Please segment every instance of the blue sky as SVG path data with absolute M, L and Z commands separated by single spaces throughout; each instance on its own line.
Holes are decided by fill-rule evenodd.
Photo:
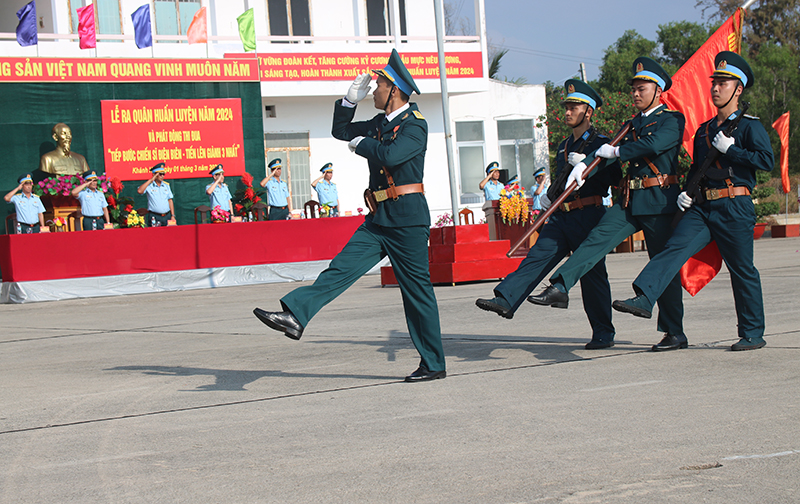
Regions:
M 548 80 L 560 83 L 578 73 L 579 62 L 585 62 L 588 80 L 597 79 L 604 51 L 628 29 L 633 29 L 646 38 L 655 41 L 658 25 L 674 21 L 708 22 L 709 10 L 703 19 L 702 9 L 695 7 L 696 0 L 671 0 L 665 1 L 643 0 L 614 0 L 594 1 L 584 0 L 562 1 L 530 0 L 485 0 L 487 32 L 490 43 L 509 48 L 509 53 L 503 57 L 500 75 L 510 78 L 525 77 L 529 84 L 540 84 Z M 464 3 L 471 8 L 471 0 L 450 0 L 457 5 Z

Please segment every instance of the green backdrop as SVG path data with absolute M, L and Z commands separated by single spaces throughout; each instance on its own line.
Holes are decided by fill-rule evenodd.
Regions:
M 17 186 L 16 180 L 21 174 L 37 171 L 40 156 L 56 148 L 51 131 L 56 123 L 62 122 L 70 126 L 72 133 L 72 150 L 85 156 L 90 167 L 99 174 L 104 172 L 103 144 L 100 101 L 110 99 L 184 99 L 241 98 L 242 109 L 245 168 L 259 181 L 266 173 L 260 87 L 259 83 L 107 83 L 100 84 L 74 83 L 52 83 L 0 84 L 0 151 L 6 159 L 0 166 L 0 189 L 3 195 Z M 178 224 L 194 224 L 194 207 L 209 203 L 204 187 L 212 180 L 210 176 L 204 178 L 167 180 L 173 189 Z M 146 197 L 137 194 L 136 189 L 143 181 L 124 181 L 125 187 L 120 196 L 134 197 L 136 208 L 147 207 Z M 225 178 L 233 195 L 242 185 L 239 177 Z M 2 217 L 14 212 L 14 206 L 6 203 Z M 0 224 L 0 232 L 5 233 L 5 226 Z

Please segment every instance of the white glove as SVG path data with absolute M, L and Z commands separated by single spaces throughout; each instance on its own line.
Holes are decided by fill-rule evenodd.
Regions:
M 367 73 L 362 73 L 355 78 L 344 98 L 351 103 L 356 104 L 366 97 L 370 90 L 371 76 Z
M 570 165 L 574 166 L 581 162 L 586 158 L 585 154 L 575 152 L 571 152 L 568 156 L 568 161 Z
M 734 138 L 726 136 L 721 130 L 715 137 L 712 143 L 713 147 L 717 149 L 720 153 L 725 154 L 731 145 L 733 145 L 735 141 Z
M 614 147 L 609 144 L 604 144 L 596 151 L 595 155 L 602 158 L 609 159 L 613 159 L 619 157 L 619 147 Z
M 585 171 L 587 167 L 586 163 L 580 162 L 575 166 L 568 177 L 566 182 L 565 189 L 570 185 L 572 181 L 577 182 L 577 187 L 579 188 L 585 183 L 582 177 L 584 169 Z
M 693 202 L 691 196 L 690 198 L 684 190 L 679 195 L 677 199 L 677 205 L 681 211 L 686 211 L 692 206 Z
M 545 211 L 551 206 L 551 202 L 546 194 L 542 194 L 540 197 L 539 201 L 543 211 Z
M 354 138 L 349 142 L 348 146 L 351 152 L 355 152 L 358 145 L 364 138 L 363 136 L 359 136 Z

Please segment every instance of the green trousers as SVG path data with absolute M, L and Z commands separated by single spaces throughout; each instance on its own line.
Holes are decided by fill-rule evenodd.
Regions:
M 376 225 L 368 216 L 364 223 L 358 228 L 344 248 L 332 261 L 327 269 L 323 271 L 312 285 L 298 288 L 283 297 L 280 302 L 305 327 L 317 312 L 334 299 L 379 262 L 388 255 L 401 291 L 408 331 L 414 345 L 421 357 L 420 365 L 431 371 L 445 371 L 445 359 L 442 345 L 438 306 L 430 279 L 428 255 L 428 240 L 430 232 L 429 226 L 414 226 L 390 228 Z M 380 310 L 376 309 L 374 315 L 375 327 L 381 327 L 383 318 Z

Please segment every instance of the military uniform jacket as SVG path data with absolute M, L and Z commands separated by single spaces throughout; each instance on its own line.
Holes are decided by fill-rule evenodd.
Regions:
M 352 122 L 356 109 L 343 106 L 340 98 L 335 105 L 332 129 L 332 135 L 339 140 L 349 141 L 358 136 L 365 137 L 358 145 L 355 153 L 367 159 L 370 173 L 369 188 L 374 191 L 388 188 L 388 181 L 384 170 L 389 170 L 396 186 L 423 182 L 424 162 L 428 134 L 427 123 L 420 113 L 415 103 L 410 103 L 409 108 L 384 125 L 385 114 L 381 113 L 367 121 Z M 414 193 L 400 196 L 395 200 L 391 199 L 378 203 L 378 208 L 372 218 L 374 223 L 385 227 L 401 227 L 419 225 L 430 226 L 430 215 L 426 199 L 423 193 Z
M 646 157 L 662 175 L 677 175 L 679 153 L 685 122 L 683 114 L 668 109 L 662 104 L 647 116 L 639 114 L 632 120 L 632 127 L 637 139 L 629 132 L 620 143 L 619 158 L 621 162 L 629 161 L 627 173 L 631 178 L 656 176 L 644 158 Z M 672 213 L 678 211 L 676 201 L 681 189 L 678 183 L 665 189 L 657 186 L 642 189 L 630 190 L 629 208 L 633 215 L 650 215 Z
M 710 167 L 707 173 L 710 177 L 703 180 L 701 184 L 703 188 L 721 188 L 728 187 L 724 178 L 729 178 L 734 186 L 745 186 L 752 191 L 756 183 L 755 170 L 772 171 L 774 164 L 774 155 L 768 134 L 762 124 L 754 117 L 745 115 L 741 120 L 732 135 L 735 141 L 725 154 L 719 157 L 718 161 Z M 719 131 L 725 130 L 733 119 L 742 112 L 738 111 L 727 119 L 718 127 L 716 117 L 700 125 L 696 133 L 694 143 L 694 161 L 687 176 L 689 180 L 701 166 L 710 150 L 710 146 Z
M 574 192 L 564 200 L 568 202 L 578 199 L 593 196 L 605 197 L 608 193 L 609 186 L 617 185 L 622 177 L 620 163 L 616 160 L 609 162 L 601 158 L 601 162 L 585 181 L 582 187 Z M 572 170 L 572 166 L 568 162 L 568 156 L 570 152 L 576 152 L 583 142 L 583 138 L 589 138 L 594 130 L 591 126 L 577 142 L 573 135 L 569 135 L 559 146 L 556 157 L 557 165 L 556 180 L 563 170 Z M 594 152 L 601 146 L 609 142 L 607 137 L 597 134 L 594 139 L 583 148 L 582 152 L 586 154 Z

